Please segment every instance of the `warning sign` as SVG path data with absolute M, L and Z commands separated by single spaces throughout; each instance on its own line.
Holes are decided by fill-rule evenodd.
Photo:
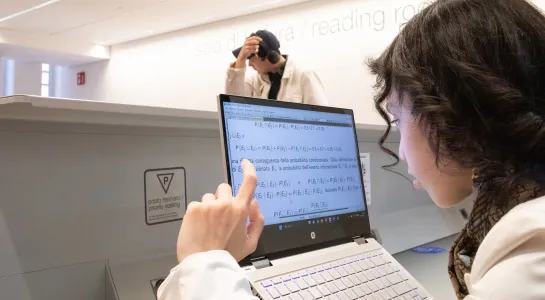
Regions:
M 185 213 L 187 201 L 186 194 L 186 176 L 184 167 L 175 167 L 177 168 L 155 169 L 146 170 L 144 174 L 145 210 L 146 224 L 153 225 L 180 220 L 182 219 Z

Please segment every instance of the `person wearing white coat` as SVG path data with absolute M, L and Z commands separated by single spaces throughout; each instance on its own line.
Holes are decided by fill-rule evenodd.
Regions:
M 298 66 L 292 57 L 280 54 L 280 43 L 274 34 L 265 30 L 261 30 L 246 39 L 243 46 L 233 51 L 237 60 L 228 67 L 225 90 L 226 94 L 299 103 L 327 106 L 328 102 L 321 80 L 314 71 L 304 69 Z M 247 75 L 247 62 L 250 67 L 254 68 L 257 74 Z

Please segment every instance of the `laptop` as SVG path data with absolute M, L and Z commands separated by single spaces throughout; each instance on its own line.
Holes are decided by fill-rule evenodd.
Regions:
M 348 300 L 363 299 L 371 300 L 394 299 L 433 299 L 428 292 L 372 237 L 359 157 L 359 152 L 353 110 L 250 98 L 221 94 L 219 98 L 220 127 L 226 177 L 235 195 L 240 187 L 243 177 L 241 161 L 248 158 L 257 169 L 258 183 L 254 198 L 258 201 L 265 220 L 265 226 L 256 251 L 239 263 L 246 271 L 254 294 L 261 299 L 269 300 L 334 299 Z

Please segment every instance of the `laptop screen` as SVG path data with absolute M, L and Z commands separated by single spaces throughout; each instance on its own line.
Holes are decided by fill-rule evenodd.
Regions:
M 256 166 L 258 183 L 255 195 L 265 219 L 265 228 L 258 249 L 259 254 L 290 250 L 356 236 L 369 230 L 356 135 L 352 110 L 321 107 L 222 95 L 220 102 L 222 122 L 222 129 L 228 179 L 235 195 L 242 181 L 241 160 L 248 159 Z

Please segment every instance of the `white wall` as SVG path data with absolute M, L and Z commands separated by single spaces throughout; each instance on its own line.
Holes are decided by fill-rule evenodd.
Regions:
M 69 72 L 69 69 L 65 67 L 59 66 L 52 66 L 50 70 L 52 71 L 52 73 L 50 77 L 51 82 L 50 83 L 50 90 L 51 88 L 50 95 L 52 97 L 62 97 L 62 94 L 64 90 L 64 88 L 68 83 L 64 81 L 66 71 L 67 72 Z
M 16 64 L 14 60 L 8 57 L 2 57 L 0 60 L 0 96 L 6 96 L 13 95 L 15 87 L 15 64 Z M 24 80 L 24 76 L 21 76 L 22 80 Z
M 14 78 L 13 93 L 18 94 L 41 95 L 41 86 L 42 64 L 38 62 L 15 61 L 14 74 Z
M 316 70 L 324 83 L 331 105 L 355 109 L 358 122 L 383 124 L 382 119 L 375 112 L 372 101 L 374 79 L 364 66 L 365 58 L 380 53 L 399 31 L 399 27 L 427 5 L 427 0 L 360 0 L 356 1 L 316 1 L 189 29 L 112 47 L 110 61 L 73 68 L 66 75 L 70 83 L 61 94 L 65 97 L 172 107 L 177 107 L 212 111 L 216 109 L 215 101 L 217 94 L 223 92 L 226 67 L 234 60 L 230 51 L 241 44 L 248 34 L 259 29 L 266 28 L 276 33 L 281 41 L 281 51 L 289 54 L 300 63 Z M 76 72 L 87 71 L 87 85 L 79 87 L 75 85 Z
M 67 98 L 102 100 L 107 101 L 105 85 L 105 81 L 108 77 L 107 74 L 108 62 L 99 62 L 70 68 L 64 67 L 60 67 L 56 70 L 58 71 L 56 78 L 59 83 L 57 84 L 56 97 Z M 77 72 L 86 71 L 86 84 L 77 86 Z M 122 102 L 114 99 L 113 102 Z M 131 103 L 131 101 L 127 101 L 126 102 Z
M 17 94 L 41 95 L 42 75 L 42 62 L 33 61 L 15 60 L 11 58 L 0 58 L 0 96 L 7 96 Z M 49 91 L 51 96 L 58 97 L 63 88 L 63 77 L 60 76 L 64 73 L 68 71 L 66 68 L 50 65 Z M 40 57 L 36 57 L 37 61 Z

